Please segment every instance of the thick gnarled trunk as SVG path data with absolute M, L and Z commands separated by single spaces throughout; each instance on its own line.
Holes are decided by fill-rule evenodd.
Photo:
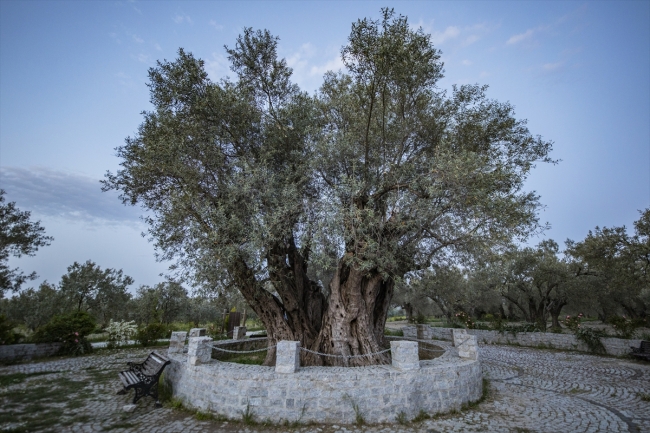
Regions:
M 341 365 L 358 366 L 385 363 L 390 359 L 386 354 L 358 357 L 383 350 L 383 333 L 388 310 L 393 293 L 393 279 L 384 280 L 378 272 L 363 272 L 348 265 L 342 259 L 329 285 L 329 299 L 325 299 L 318 285 L 307 277 L 305 261 L 291 242 L 287 248 L 276 247 L 267 254 L 270 278 L 277 295 L 265 290 L 256 279 L 254 273 L 242 259 L 231 266 L 231 274 L 245 299 L 264 325 L 269 339 L 269 347 L 282 340 L 300 341 L 302 346 L 312 351 L 344 357 L 330 357 L 301 352 L 301 364 L 306 365 Z M 263 365 L 275 365 L 275 349 L 268 351 Z
M 318 338 L 310 349 L 325 354 L 344 356 L 342 357 L 330 357 L 319 355 L 307 354 L 304 359 L 309 365 L 335 365 L 358 366 L 383 363 L 388 362 L 388 356 L 384 354 L 360 357 L 358 356 L 376 353 L 383 350 L 383 334 L 387 313 L 393 292 L 393 280 L 385 281 L 379 273 L 363 273 L 341 261 L 329 285 L 330 295 Z

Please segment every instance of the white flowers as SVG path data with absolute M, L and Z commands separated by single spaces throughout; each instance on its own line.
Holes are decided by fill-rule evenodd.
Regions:
M 137 332 L 137 326 L 134 321 L 123 321 L 115 322 L 111 319 L 109 324 L 106 329 L 109 335 L 109 346 L 116 347 L 127 343 L 128 340 L 135 336 Z

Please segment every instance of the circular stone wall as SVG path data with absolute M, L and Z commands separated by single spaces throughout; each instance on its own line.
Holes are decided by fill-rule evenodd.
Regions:
M 356 417 L 355 406 L 366 422 L 394 422 L 402 411 L 409 420 L 423 411 L 431 415 L 461 408 L 463 404 L 481 399 L 482 391 L 482 373 L 479 361 L 459 357 L 456 348 L 447 347 L 445 354 L 435 359 L 420 361 L 420 369 L 403 371 L 389 365 L 379 365 L 363 367 L 302 367 L 294 373 L 276 373 L 274 367 L 237 364 L 215 360 L 203 364 L 190 365 L 187 354 L 170 354 L 171 363 L 164 372 L 164 381 L 172 390 L 173 396 L 182 400 L 186 406 L 232 418 L 240 419 L 248 407 L 257 421 L 268 420 L 277 423 L 288 421 L 335 423 L 355 423 Z

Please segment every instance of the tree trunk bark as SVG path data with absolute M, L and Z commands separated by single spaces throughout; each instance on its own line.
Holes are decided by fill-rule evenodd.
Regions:
M 371 355 L 384 349 L 384 340 L 383 335 L 388 308 L 393 295 L 394 283 L 392 279 L 384 280 L 380 274 L 371 272 L 363 272 L 346 264 L 344 259 L 342 259 L 330 284 L 330 297 L 318 337 L 310 349 L 325 354 L 335 355 L 340 357 L 329 357 L 320 355 L 306 354 L 305 360 L 309 365 L 358 366 L 387 363 L 389 359 L 388 354 Z M 369 355 L 371 356 L 356 357 L 359 355 Z

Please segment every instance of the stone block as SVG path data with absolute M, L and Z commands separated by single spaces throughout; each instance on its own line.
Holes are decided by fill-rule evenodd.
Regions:
M 477 339 L 475 335 L 469 335 L 465 329 L 452 329 L 453 341 L 454 347 L 458 348 L 458 353 L 461 358 L 466 358 L 474 360 L 478 359 L 478 350 Z
M 418 343 L 413 341 L 390 341 L 391 348 L 392 366 L 402 370 L 415 370 L 420 368 L 418 350 Z
M 185 345 L 185 340 L 188 332 L 172 332 L 170 340 L 170 345 L 168 351 L 169 354 L 182 353 Z
M 189 333 L 189 337 L 199 337 L 206 336 L 206 328 L 192 328 Z
M 235 326 L 233 330 L 233 339 L 236 340 L 240 340 L 245 338 L 246 336 L 247 328 L 244 326 Z
M 300 341 L 281 341 L 277 343 L 276 352 L 276 362 L 275 373 L 294 373 L 300 369 Z
M 190 337 L 189 341 L 188 350 L 188 361 L 191 365 L 195 365 L 207 363 L 211 360 L 212 347 L 211 346 L 212 338 L 206 337 Z

